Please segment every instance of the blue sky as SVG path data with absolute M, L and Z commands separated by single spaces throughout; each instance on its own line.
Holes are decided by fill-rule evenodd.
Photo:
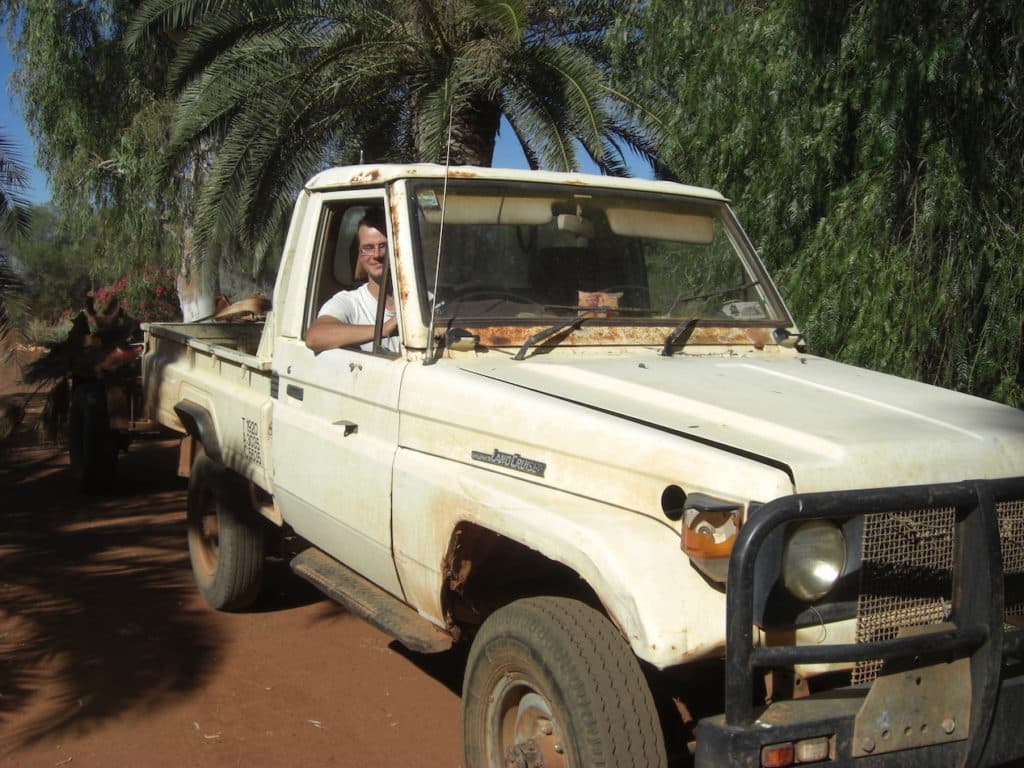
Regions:
M 50 194 L 45 175 L 35 167 L 34 146 L 25 126 L 20 101 L 11 93 L 9 81 L 14 67 L 6 36 L 6 29 L 0 26 L 0 75 L 4 88 L 3 110 L 0 127 L 6 137 L 18 148 L 23 166 L 29 170 L 29 188 L 25 197 L 32 203 L 40 203 L 49 200 Z M 527 168 L 525 157 L 514 138 L 511 129 L 505 124 L 498 138 L 493 165 L 497 167 L 518 168 Z M 631 158 L 630 164 L 634 174 L 646 178 L 653 177 L 650 168 L 637 158 Z M 596 167 L 584 157 L 584 172 L 596 172 Z
M 0 26 L 0 77 L 3 83 L 4 95 L 0 120 L 0 129 L 8 140 L 17 148 L 23 167 L 29 170 L 29 187 L 25 195 L 31 203 L 40 203 L 49 200 L 50 194 L 44 174 L 35 167 L 34 147 L 26 129 L 22 115 L 22 105 L 11 92 L 9 84 L 10 76 L 13 70 L 13 65 L 6 36 L 6 29 Z

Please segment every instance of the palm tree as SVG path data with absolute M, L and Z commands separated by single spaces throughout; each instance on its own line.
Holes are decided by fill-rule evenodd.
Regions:
M 638 106 L 611 89 L 602 50 L 603 37 L 630 0 L 265 0 L 209 3 L 205 0 L 145 0 L 128 33 L 131 45 L 140 45 L 159 31 L 171 35 L 179 47 L 169 78 L 179 100 L 172 131 L 169 172 L 179 172 L 198 151 L 208 157 L 195 224 L 195 245 L 199 249 L 225 233 L 235 233 L 250 250 L 266 249 L 289 209 L 294 193 L 311 174 L 329 165 L 360 161 L 444 161 L 449 151 L 452 164 L 490 165 L 502 117 L 506 118 L 532 167 L 577 171 L 580 147 L 605 173 L 626 175 L 624 147 L 650 159 L 653 144 L 631 118 Z
M 27 235 L 30 224 L 30 216 L 27 203 L 21 195 L 27 184 L 27 175 L 20 163 L 13 145 L 6 136 L 0 135 L 0 234 L 6 237 Z M 22 290 L 22 283 L 9 264 L 5 253 L 0 248 L 0 342 L 10 330 L 10 317 L 7 307 L 11 297 Z

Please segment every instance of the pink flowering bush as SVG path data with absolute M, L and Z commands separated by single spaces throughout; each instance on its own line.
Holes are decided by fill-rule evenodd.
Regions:
M 175 275 L 171 270 L 147 266 L 139 272 L 126 274 L 113 284 L 88 292 L 95 300 L 98 309 L 105 307 L 112 297 L 116 296 L 127 313 L 139 321 L 173 321 L 182 319 L 177 298 Z

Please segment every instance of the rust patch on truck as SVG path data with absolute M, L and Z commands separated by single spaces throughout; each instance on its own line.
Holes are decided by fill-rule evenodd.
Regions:
M 487 326 L 480 328 L 472 328 L 471 330 L 479 334 L 480 338 L 480 343 L 486 346 L 505 346 L 513 344 L 513 339 L 520 337 L 523 339 L 527 338 L 529 334 L 525 333 L 523 327 L 497 326 Z
M 388 199 L 389 210 L 391 230 L 396 245 L 400 239 L 401 205 L 395 195 L 391 195 Z
M 580 328 L 553 337 L 537 345 L 536 351 L 553 346 L 599 346 L 630 345 L 661 346 L 672 327 L 624 325 L 585 325 Z M 746 346 L 761 349 L 769 345 L 775 345 L 771 337 L 771 329 L 762 327 L 724 326 L 698 326 L 686 346 Z M 536 333 L 543 330 L 545 326 L 513 324 L 492 324 L 477 326 L 467 323 L 467 329 L 479 336 L 481 345 L 495 347 L 519 345 Z
M 453 531 L 442 565 L 444 584 L 442 607 L 446 621 L 450 626 L 461 624 L 478 625 L 497 609 L 517 599 L 541 594 L 577 598 L 608 615 L 593 589 L 569 566 L 551 559 L 541 552 L 493 531 L 468 522 L 461 522 Z
M 394 280 L 398 300 L 402 306 L 408 306 L 416 279 L 415 274 L 407 275 L 403 270 L 404 261 L 402 257 L 401 246 L 401 211 L 404 203 L 394 193 L 388 197 L 389 218 L 391 226 L 392 243 L 396 244 L 392 258 L 395 276 Z
M 474 599 L 466 594 L 466 587 L 476 564 L 485 557 L 489 548 L 484 541 L 488 538 L 483 530 L 475 526 L 459 525 L 453 532 L 442 565 L 445 595 L 442 600 L 442 608 L 448 627 L 454 627 L 461 623 L 477 624 L 481 623 L 489 611 L 481 610 Z
M 482 548 L 481 544 L 485 538 L 482 530 L 474 526 L 459 526 L 454 531 L 444 558 L 442 570 L 447 589 L 457 594 L 462 595 L 467 581 L 474 564 L 474 558 L 484 557 L 486 548 Z
M 456 167 L 447 169 L 447 174 L 449 178 L 464 179 L 474 179 L 479 177 L 479 173 L 464 167 Z
M 349 180 L 351 184 L 368 184 L 377 182 L 381 176 L 379 169 L 373 168 L 364 171 L 354 173 Z

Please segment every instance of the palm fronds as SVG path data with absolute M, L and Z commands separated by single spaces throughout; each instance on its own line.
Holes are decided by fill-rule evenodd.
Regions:
M 23 194 L 27 186 L 27 175 L 23 167 L 19 156 L 12 143 L 4 136 L 0 134 L 0 232 L 7 234 L 13 233 L 19 236 L 25 236 L 29 233 L 30 222 L 29 205 Z
M 574 171 L 580 167 L 580 147 L 605 173 L 626 174 L 625 150 L 648 156 L 653 142 L 631 117 L 637 108 L 611 89 L 600 41 L 627 0 L 565 0 L 547 5 L 515 0 L 384 0 L 370 4 L 357 0 L 260 0 L 256 2 L 156 0 L 145 2 L 130 26 L 129 43 L 137 46 L 162 33 L 180 42 L 169 82 L 178 99 L 167 166 L 169 175 L 202 157 L 202 190 L 195 227 L 195 248 L 209 248 L 220 233 L 230 232 L 257 256 L 269 247 L 302 181 L 328 165 L 359 161 L 443 161 L 450 146 L 452 163 L 489 164 L 502 115 L 506 117 L 532 166 Z
M 21 196 L 27 184 L 27 175 L 21 164 L 13 145 L 6 136 L 0 135 L 0 234 L 17 237 L 27 236 L 30 225 L 30 217 L 27 201 Z M 23 283 L 9 262 L 5 252 L 0 249 L 0 341 L 4 340 L 10 329 L 11 319 L 9 305 L 13 298 L 24 290 Z

